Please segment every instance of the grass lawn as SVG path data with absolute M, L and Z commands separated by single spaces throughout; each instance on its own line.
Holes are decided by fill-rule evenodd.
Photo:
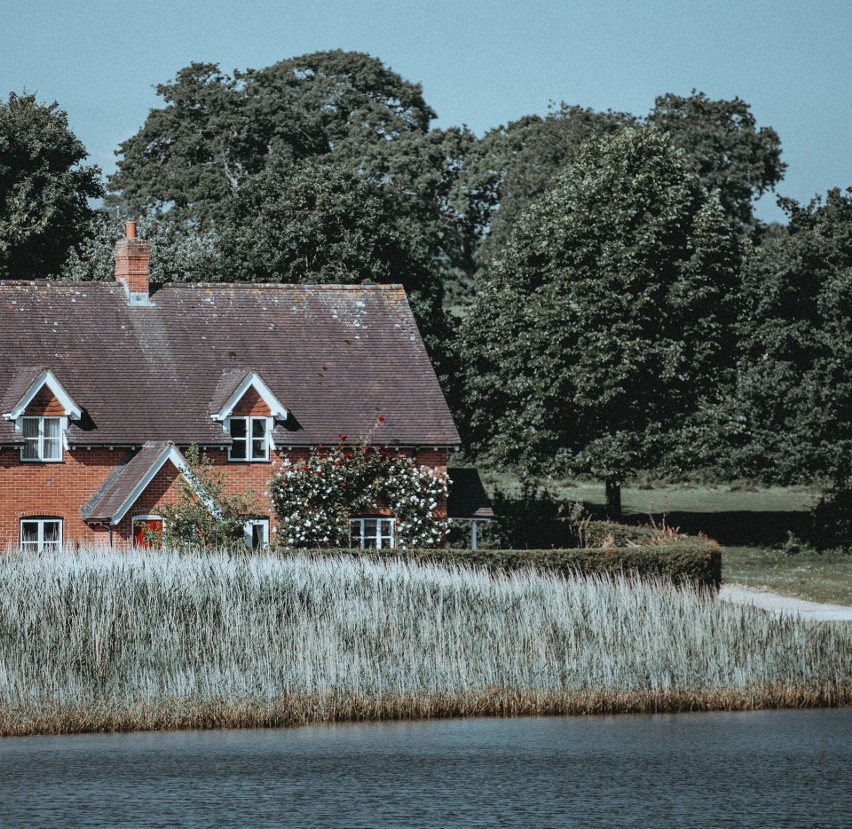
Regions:
M 705 532 L 723 545 L 723 580 L 727 583 L 739 583 L 813 601 L 852 605 L 852 555 L 822 554 L 786 555 L 780 548 L 788 533 L 806 525 L 807 512 L 819 496 L 818 490 L 802 487 L 785 488 L 781 487 L 761 488 L 733 484 L 716 486 L 670 485 L 627 486 L 622 489 L 622 504 L 627 522 L 647 522 L 652 515 L 658 523 L 664 518 L 668 525 L 689 533 Z M 591 513 L 602 514 L 604 506 L 604 487 L 602 483 L 569 481 L 551 478 L 541 481 L 555 499 L 580 501 Z M 482 470 L 482 479 L 490 495 L 499 490 L 510 497 L 520 495 L 520 481 L 514 473 Z
M 811 553 L 789 556 L 777 549 L 755 546 L 727 546 L 723 552 L 723 582 L 728 583 L 738 583 L 757 588 L 765 588 L 783 594 L 814 601 L 852 606 L 852 555 Z
M 812 506 L 819 494 L 816 490 L 803 487 L 778 487 L 760 488 L 736 485 L 660 485 L 626 486 L 622 488 L 622 507 L 626 514 L 712 513 L 725 512 L 804 512 Z M 555 478 L 544 478 L 541 482 L 553 496 L 559 499 L 580 501 L 593 511 L 602 511 L 605 503 L 603 482 L 576 482 Z M 520 481 L 515 473 L 480 470 L 483 482 L 491 495 L 496 488 L 509 495 L 520 495 Z

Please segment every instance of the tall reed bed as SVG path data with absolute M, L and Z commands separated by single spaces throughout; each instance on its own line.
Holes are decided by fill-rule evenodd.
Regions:
M 13 553 L 0 556 L 0 734 L 287 724 L 360 718 L 679 710 L 842 704 L 852 702 L 852 629 L 847 625 L 818 625 L 724 604 L 686 588 L 622 579 L 566 579 L 529 572 L 498 576 L 464 569 L 350 558 L 327 559 L 180 555 L 175 553 L 69 552 L 37 556 Z

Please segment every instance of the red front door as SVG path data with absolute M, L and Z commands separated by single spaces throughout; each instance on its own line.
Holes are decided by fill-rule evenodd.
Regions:
M 150 547 L 150 541 L 145 533 L 162 533 L 163 527 L 163 523 L 162 519 L 151 518 L 134 521 L 134 530 L 133 535 L 135 547 Z

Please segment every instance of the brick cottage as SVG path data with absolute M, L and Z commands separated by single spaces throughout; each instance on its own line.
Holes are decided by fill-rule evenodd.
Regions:
M 102 543 L 129 546 L 141 541 L 144 527 L 158 527 L 160 505 L 174 502 L 188 446 L 195 444 L 226 474 L 230 491 L 253 490 L 262 503 L 261 514 L 245 528 L 249 547 L 269 540 L 277 525 L 268 494 L 275 460 L 304 458 L 317 445 L 335 445 L 339 435 L 367 436 L 382 417 L 374 442 L 414 455 L 420 463 L 445 469 L 449 452 L 458 448 L 460 440 L 401 286 L 392 285 L 149 284 L 150 248 L 129 221 L 126 236 L 115 247 L 116 281 L 76 283 L 39 281 L 0 281 L 0 546 L 37 550 L 63 545 Z M 393 516 L 365 516 L 352 522 L 354 544 L 393 544 Z

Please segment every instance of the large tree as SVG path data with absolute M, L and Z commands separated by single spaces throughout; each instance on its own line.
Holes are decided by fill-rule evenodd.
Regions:
M 483 248 L 483 258 L 502 247 L 508 239 L 516 221 L 548 187 L 552 180 L 577 153 L 582 143 L 592 136 L 610 133 L 626 125 L 634 125 L 637 119 L 629 114 L 610 111 L 600 113 L 590 109 L 563 103 L 545 116 L 530 115 L 492 130 L 484 136 L 480 150 L 484 163 L 492 168 L 495 179 L 494 201 L 499 203 L 499 209 L 491 216 L 490 232 Z
M 668 93 L 657 98 L 653 110 L 644 118 L 614 111 L 600 112 L 563 103 L 545 117 L 527 116 L 491 131 L 484 137 L 480 152 L 493 169 L 498 181 L 494 198 L 499 207 L 492 217 L 489 236 L 482 247 L 482 257 L 486 259 L 506 243 L 519 216 L 544 192 L 561 169 L 575 157 L 582 143 L 590 137 L 604 135 L 626 126 L 645 125 L 668 132 L 671 142 L 685 151 L 684 161 L 688 169 L 696 174 L 707 194 L 717 191 L 719 200 L 731 223 L 739 230 L 748 230 L 754 225 L 753 202 L 781 180 L 786 166 L 781 160 L 781 145 L 777 133 L 770 127 L 758 127 L 749 105 L 739 98 L 716 100 L 694 90 L 688 97 Z
M 783 203 L 790 217 L 787 229 L 768 238 L 754 254 L 744 272 L 743 349 L 734 411 L 741 426 L 731 458 L 737 474 L 776 483 L 809 482 L 819 478 L 839 489 L 852 489 L 852 258 L 852 190 L 835 190 L 803 207 L 787 199 Z
M 92 213 L 87 200 L 102 195 L 99 168 L 80 164 L 88 156 L 85 148 L 69 128 L 66 114 L 58 109 L 58 104 L 40 105 L 33 96 L 12 93 L 6 103 L 0 103 L 0 277 L 27 278 L 43 277 L 57 272 L 72 246 L 84 239 Z
M 439 347 L 442 286 L 432 272 L 432 253 L 426 232 L 394 213 L 386 191 L 329 161 L 318 160 L 271 166 L 245 183 L 233 200 L 220 245 L 222 261 L 230 263 L 227 277 L 243 281 L 345 283 L 366 280 L 382 283 L 403 283 L 425 338 L 433 351 Z
M 616 134 L 587 142 L 550 188 L 517 223 L 508 245 L 498 254 L 462 327 L 462 349 L 465 360 L 467 423 L 476 447 L 498 461 L 516 463 L 537 471 L 588 472 L 606 481 L 610 511 L 620 510 L 620 485 L 635 468 L 653 468 L 664 456 L 666 443 L 710 397 L 733 364 L 732 326 L 739 262 L 739 246 L 718 202 L 704 191 L 698 178 L 688 171 L 682 155 L 656 130 L 626 128 Z
M 408 82 L 367 54 L 337 51 L 314 53 L 282 61 L 264 69 L 224 74 L 216 64 L 195 63 L 181 70 L 173 82 L 156 87 L 166 106 L 152 110 L 140 131 L 121 145 L 117 171 L 109 181 L 115 199 L 133 211 L 174 208 L 203 226 L 223 217 L 227 201 L 249 177 L 263 170 L 270 161 L 289 162 L 316 156 L 334 155 L 355 170 L 364 148 L 379 142 L 392 142 L 410 132 L 425 133 L 434 113 L 423 100 L 420 86 Z
M 494 195 L 493 172 L 479 161 L 477 138 L 467 129 L 429 130 L 429 123 L 436 115 L 425 102 L 419 85 L 406 81 L 376 59 L 360 53 L 335 51 L 315 53 L 285 60 L 267 68 L 224 75 L 215 64 L 194 64 L 180 71 L 174 82 L 157 87 L 166 105 L 151 112 L 140 132 L 122 144 L 117 173 L 110 180 L 113 201 L 133 213 L 154 213 L 175 224 L 179 234 L 213 230 L 227 240 L 255 234 L 255 228 L 270 222 L 245 210 L 248 202 L 261 211 L 276 201 L 260 194 L 286 169 L 285 177 L 306 183 L 325 165 L 349 176 L 337 179 L 336 191 L 355 213 L 350 219 L 364 230 L 367 220 L 357 218 L 357 197 L 368 187 L 379 196 L 385 212 L 368 211 L 375 226 L 369 233 L 400 232 L 424 254 L 431 281 L 441 283 L 459 274 L 472 276 L 475 250 L 488 225 Z M 281 237 L 282 247 L 275 249 L 275 233 L 261 244 L 276 262 L 276 273 L 299 272 L 301 252 L 293 258 L 293 236 Z M 367 261 L 361 256 L 348 279 L 365 278 L 386 265 L 386 257 Z M 410 270 L 393 276 L 408 285 L 413 277 Z M 321 232 L 307 243 L 316 250 L 323 240 Z M 437 283 L 425 292 L 438 296 L 443 288 Z M 241 265 L 238 257 L 227 263 L 229 271 Z
M 725 213 L 738 229 L 747 229 L 754 223 L 753 202 L 781 181 L 787 165 L 781 161 L 781 146 L 778 134 L 770 127 L 758 127 L 749 105 L 740 98 L 713 100 L 703 93 L 693 90 L 690 96 L 680 96 L 670 93 L 658 97 L 646 121 L 649 125 L 667 132 L 673 144 L 684 150 L 687 167 L 697 175 L 708 193 L 716 191 Z

